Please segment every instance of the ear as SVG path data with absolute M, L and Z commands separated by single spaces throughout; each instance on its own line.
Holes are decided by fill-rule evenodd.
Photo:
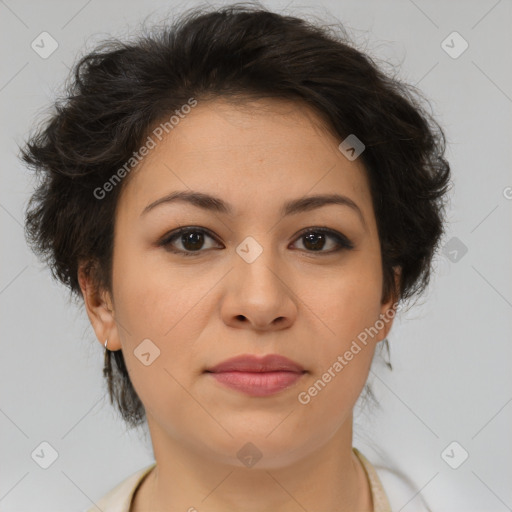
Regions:
M 380 315 L 379 319 L 382 321 L 377 321 L 378 325 L 375 326 L 380 330 L 377 336 L 377 342 L 383 341 L 388 335 L 391 329 L 397 310 L 399 296 L 401 273 L 401 267 L 394 267 L 394 284 L 395 286 L 390 295 L 389 300 L 381 305 Z
M 78 279 L 88 317 L 99 341 L 103 346 L 108 338 L 108 343 L 107 348 L 112 351 L 119 350 L 121 347 L 116 323 L 114 318 L 114 314 L 113 302 L 108 291 L 100 289 L 90 265 L 79 265 L 78 275 Z

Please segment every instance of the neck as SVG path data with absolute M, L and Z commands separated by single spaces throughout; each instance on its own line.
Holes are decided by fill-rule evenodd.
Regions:
M 148 418 L 157 465 L 140 486 L 134 498 L 130 512 L 176 510 L 195 512 L 206 509 L 212 512 L 260 512 L 265 509 L 280 512 L 294 512 L 308 510 L 347 512 L 354 510 L 372 512 L 373 508 L 370 489 L 365 472 L 352 448 L 352 415 L 342 427 L 324 444 L 290 464 L 276 467 L 267 466 L 258 467 L 258 462 L 251 468 L 237 466 L 205 456 L 204 451 L 194 449 L 166 435 Z

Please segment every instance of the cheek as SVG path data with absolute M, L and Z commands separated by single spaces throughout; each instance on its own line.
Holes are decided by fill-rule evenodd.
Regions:
M 127 247 L 121 243 L 114 264 L 113 283 L 116 313 L 124 357 L 133 385 L 146 407 L 165 410 L 175 407 L 179 409 L 188 398 L 178 383 L 188 387 L 195 377 L 202 372 L 205 356 L 204 349 L 197 341 L 212 316 L 211 291 L 220 278 L 214 271 L 202 276 L 172 266 L 160 257 L 153 259 Z M 146 367 L 138 357 L 146 345 L 151 364 Z M 153 343 L 142 345 L 143 340 L 148 339 Z
M 375 324 L 379 317 L 381 306 L 382 275 L 379 260 L 370 253 L 367 255 L 360 254 L 344 267 L 335 272 L 320 286 L 310 283 L 305 283 L 307 291 L 306 301 L 318 318 L 323 323 L 324 327 L 322 332 L 324 341 L 323 346 L 330 352 L 334 350 L 341 350 L 367 328 Z
M 183 270 L 167 261 L 161 249 L 157 249 L 151 254 L 145 253 L 140 246 L 119 239 L 113 264 L 113 285 L 118 319 L 125 324 L 126 329 L 130 334 L 129 338 L 124 332 L 125 339 L 131 338 L 153 338 L 163 343 L 177 331 L 187 324 L 187 315 L 200 303 L 201 299 L 214 284 L 209 278 L 204 279 Z
M 307 392 L 306 402 L 311 398 L 307 406 L 319 413 L 334 404 L 339 413 L 353 406 L 366 382 L 378 337 L 373 329 L 379 317 L 381 305 L 381 272 L 378 259 L 371 256 L 367 258 L 361 258 L 348 269 L 342 269 L 330 279 L 326 286 L 309 286 L 306 301 L 318 319 L 317 338 L 313 341 L 315 362 L 311 378 L 302 390 Z
M 177 419 L 186 408 L 189 420 L 201 425 L 204 421 L 204 411 L 199 407 L 194 407 L 195 403 L 182 386 L 188 387 L 195 371 L 199 372 L 200 364 L 204 356 L 194 342 L 198 337 L 208 316 L 202 298 L 214 284 L 199 279 L 192 285 L 189 277 L 173 269 L 152 265 L 149 258 L 138 258 L 132 253 L 130 258 L 121 256 L 114 261 L 115 272 L 113 282 L 118 330 L 121 340 L 124 359 L 133 385 L 147 412 L 153 417 L 166 424 L 175 437 L 182 435 L 186 428 L 179 430 Z M 144 352 L 149 352 L 150 365 L 144 364 L 140 347 L 146 347 Z M 131 254 L 126 251 L 118 254 Z

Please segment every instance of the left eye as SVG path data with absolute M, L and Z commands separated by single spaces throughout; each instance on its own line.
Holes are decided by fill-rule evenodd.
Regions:
M 302 244 L 308 252 L 317 252 L 330 253 L 339 251 L 344 249 L 349 250 L 354 248 L 353 244 L 346 237 L 335 231 L 324 228 L 308 228 L 308 230 L 301 233 L 297 239 L 302 241 Z M 328 250 L 324 250 L 327 245 Z
M 205 241 L 209 239 L 217 244 L 217 248 L 222 248 L 216 238 L 203 228 L 184 227 L 167 235 L 159 244 L 172 252 L 181 254 L 185 256 L 190 256 L 204 251 L 201 250 L 215 248 L 215 245 L 211 243 L 205 247 Z M 324 228 L 309 228 L 298 235 L 297 241 L 302 241 L 303 248 L 306 252 L 327 253 L 337 252 L 344 249 L 347 250 L 353 249 L 353 244 L 343 235 L 335 231 Z M 177 247 L 178 243 L 182 247 Z

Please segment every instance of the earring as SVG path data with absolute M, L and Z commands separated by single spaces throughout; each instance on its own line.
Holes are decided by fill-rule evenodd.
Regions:
M 109 338 L 107 338 L 104 345 L 105 345 L 104 358 L 104 367 L 103 371 L 104 375 L 109 376 L 110 376 L 111 372 L 111 363 L 110 358 L 111 360 L 110 352 L 107 347 L 108 339 Z M 109 386 L 110 388 L 110 383 Z

